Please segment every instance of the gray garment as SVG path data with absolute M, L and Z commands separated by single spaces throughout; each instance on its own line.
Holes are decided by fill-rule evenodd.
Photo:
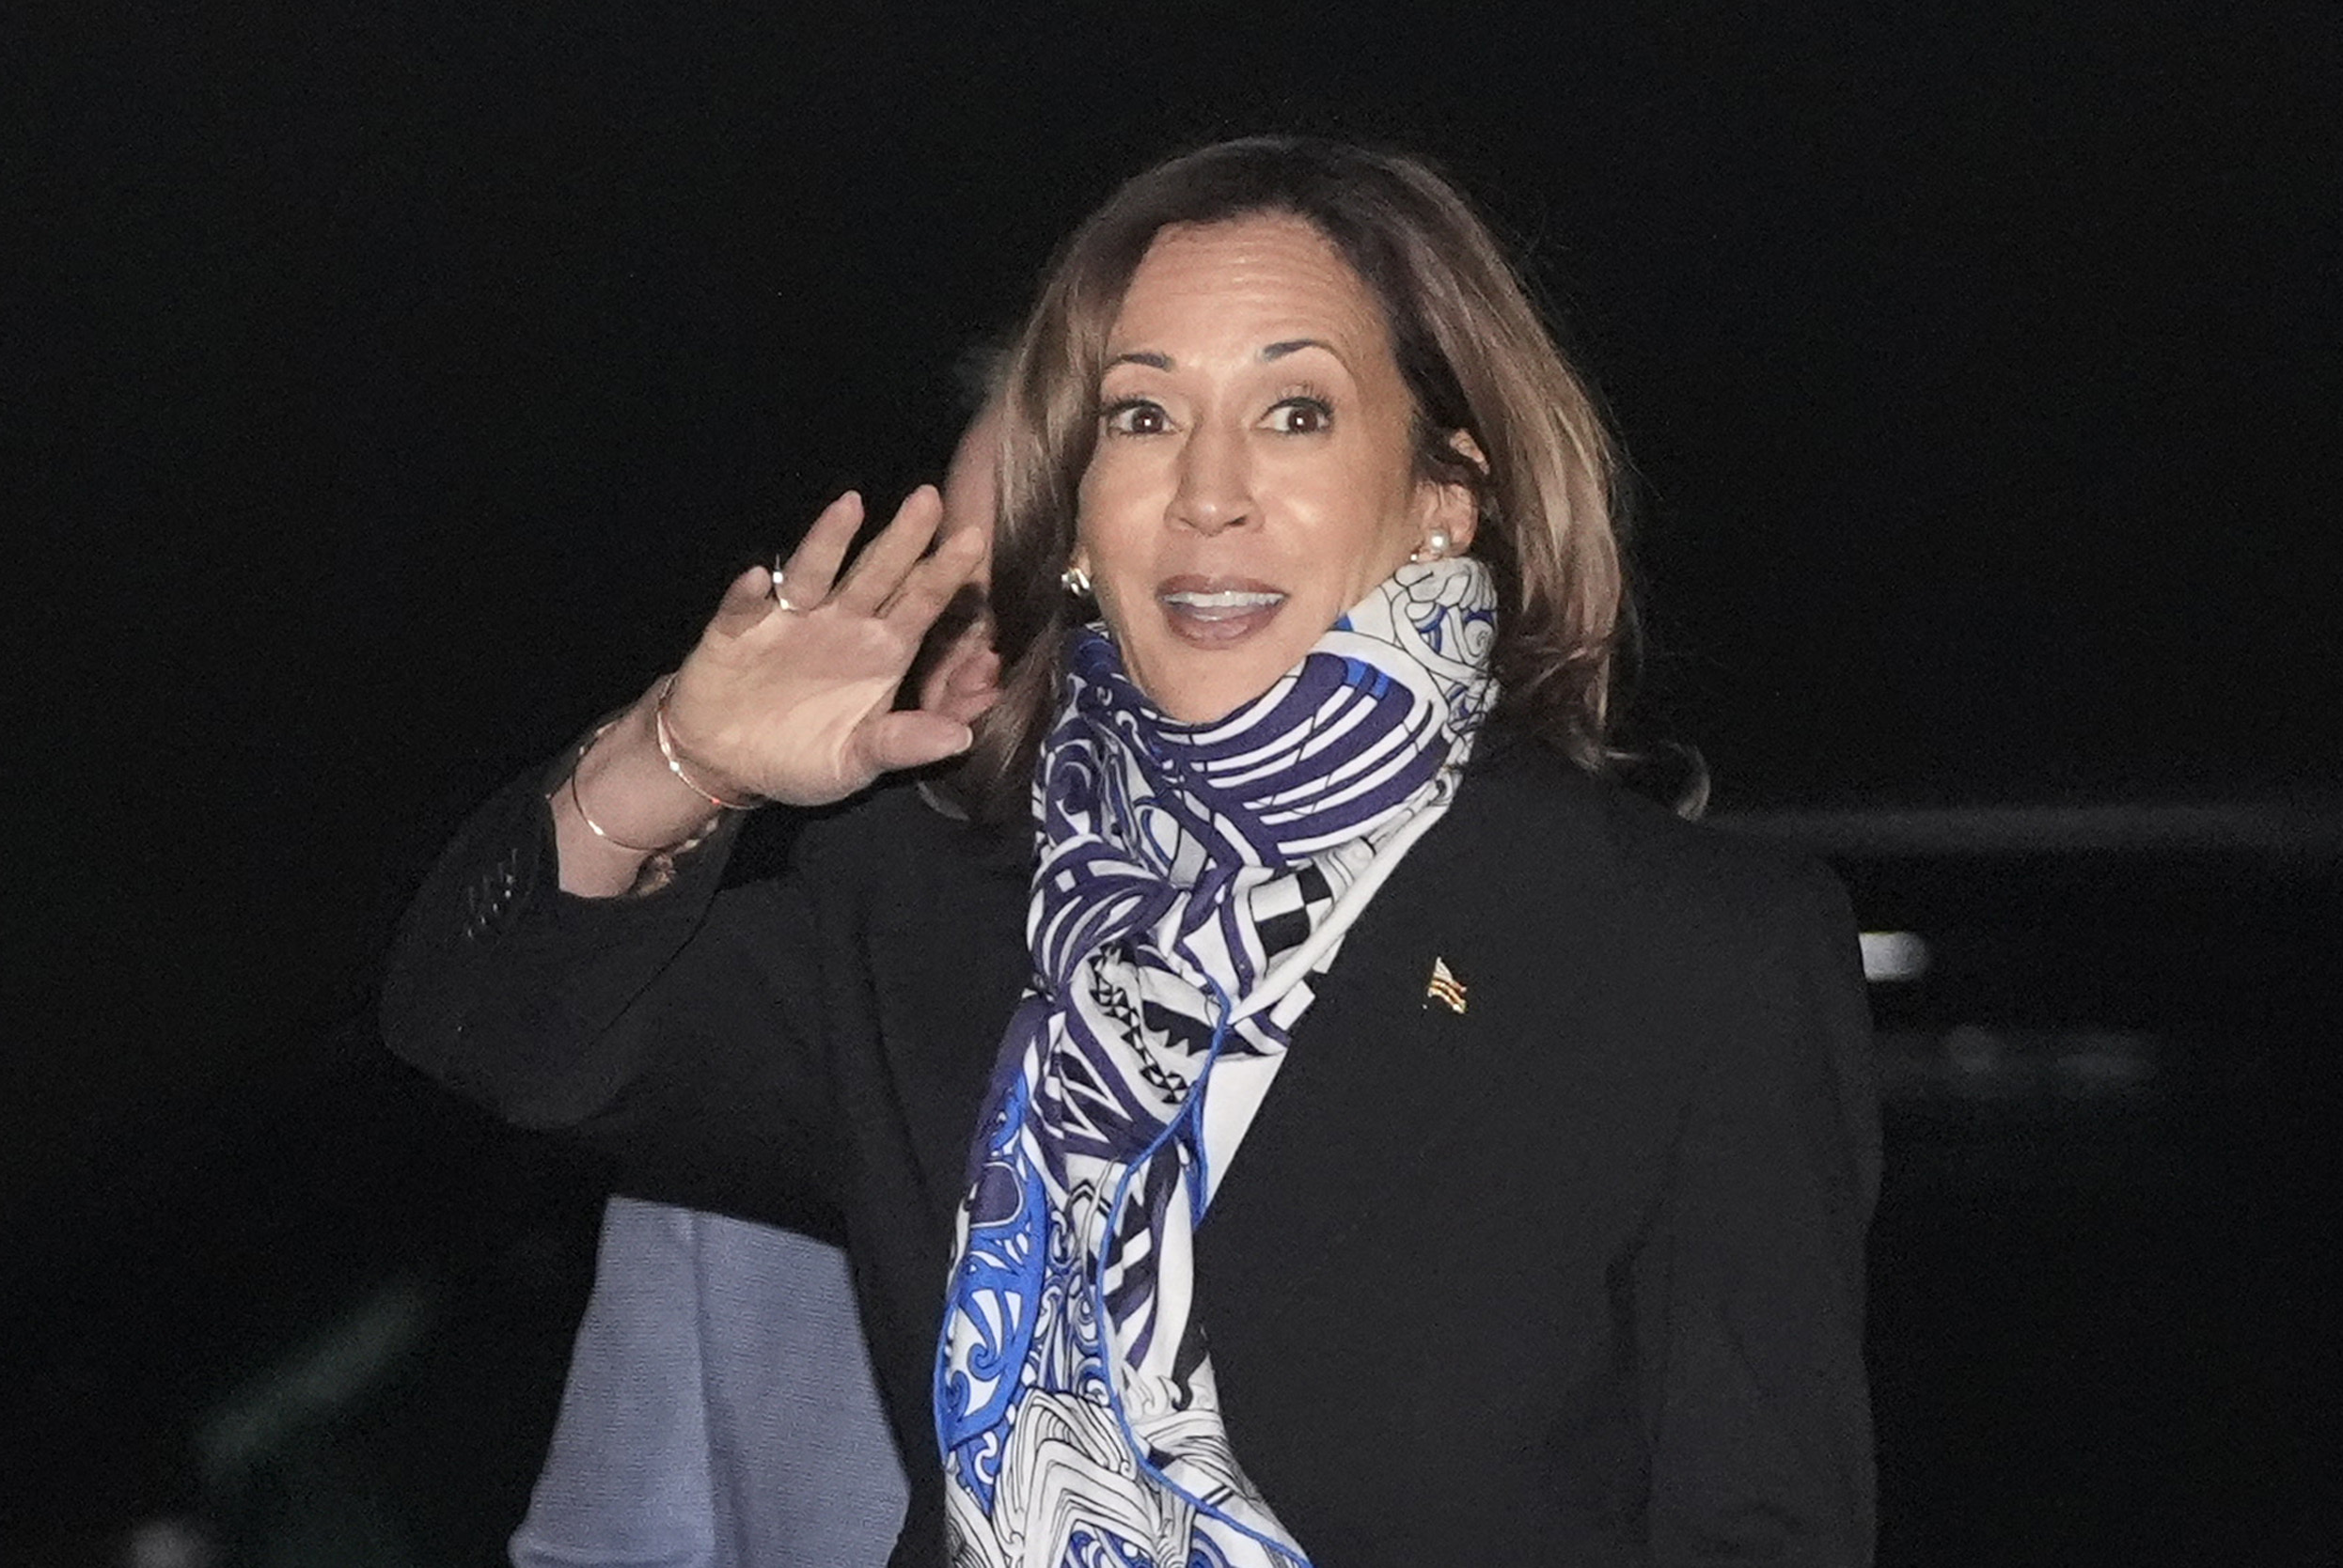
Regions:
M 842 1252 L 790 1231 L 636 1200 L 612 1198 L 605 1211 L 594 1291 L 579 1327 L 557 1429 L 527 1514 L 510 1544 L 514 1568 L 846 1568 L 885 1563 L 903 1518 L 906 1488 L 873 1385 Z

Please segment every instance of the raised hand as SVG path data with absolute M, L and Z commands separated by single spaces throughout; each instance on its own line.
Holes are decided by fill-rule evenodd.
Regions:
M 667 706 L 671 741 L 688 767 L 715 792 L 737 799 L 733 792 L 803 806 L 832 802 L 864 788 L 885 772 L 924 765 L 954 755 L 970 744 L 969 727 L 961 717 L 925 708 L 893 711 L 897 691 L 926 631 L 983 557 L 984 541 L 979 529 L 959 529 L 931 555 L 924 553 L 941 517 L 941 501 L 932 486 L 915 491 L 841 580 L 837 573 L 864 515 L 859 497 L 850 493 L 825 509 L 783 569 L 782 602 L 771 597 L 769 573 L 753 569 L 732 583 L 695 651 L 680 668 Z
M 924 634 L 985 555 L 984 532 L 962 527 L 928 554 L 942 510 L 937 492 L 925 486 L 914 492 L 841 578 L 841 566 L 864 516 L 860 499 L 850 492 L 823 510 L 785 567 L 778 600 L 768 571 L 753 568 L 731 584 L 699 643 L 679 669 L 607 728 L 582 756 L 568 787 L 550 795 L 564 888 L 589 897 L 627 891 L 647 856 L 694 837 L 715 815 L 714 801 L 775 800 L 806 807 L 842 799 L 889 772 L 940 760 L 966 749 L 989 672 L 989 654 L 978 650 L 951 662 L 960 678 L 929 683 L 920 708 L 895 712 L 895 697 Z M 659 695 L 664 689 L 666 737 L 672 762 L 660 751 Z

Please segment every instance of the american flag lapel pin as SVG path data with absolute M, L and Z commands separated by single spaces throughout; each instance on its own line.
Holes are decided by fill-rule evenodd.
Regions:
M 1437 1000 L 1457 1015 L 1466 1014 L 1468 1007 L 1467 987 L 1457 980 L 1446 964 L 1444 958 L 1436 956 L 1425 992 L 1425 1006 Z

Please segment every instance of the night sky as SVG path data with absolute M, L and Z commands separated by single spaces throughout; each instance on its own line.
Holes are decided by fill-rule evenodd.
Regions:
M 264 1066 L 263 1042 L 362 1008 L 390 922 L 466 806 L 674 663 L 724 580 L 850 482 L 885 500 L 936 472 L 955 432 L 951 359 L 1019 310 L 1055 240 L 1122 177 L 1184 144 L 1252 130 L 1301 129 L 1405 145 L 1439 159 L 1522 244 L 1572 346 L 1608 394 L 1638 472 L 1637 557 L 1656 646 L 1637 706 L 1649 728 L 1702 745 L 1728 807 L 2333 799 L 2343 712 L 2335 525 L 2343 157 L 2343 13 L 2328 0 L 1892 6 L 1185 7 L 387 6 L 114 8 L 8 71 L 9 227 L 34 239 L 6 409 L 19 654 L 9 729 L 20 921 L 8 962 L 11 1161 L 86 1158 L 160 1097 Z

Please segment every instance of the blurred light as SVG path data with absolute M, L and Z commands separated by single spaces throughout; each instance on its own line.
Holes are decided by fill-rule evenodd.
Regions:
M 417 1279 L 400 1278 L 384 1284 L 306 1343 L 235 1389 L 203 1419 L 195 1441 L 207 1476 L 217 1483 L 244 1476 L 275 1458 L 293 1452 L 321 1421 L 346 1413 L 380 1383 L 396 1361 L 422 1339 L 433 1313 L 432 1293 Z
M 148 1520 L 134 1527 L 123 1540 L 119 1562 L 126 1568 L 212 1568 L 219 1560 L 212 1543 L 196 1520 L 179 1517 Z
M 1859 937 L 1865 980 L 1879 983 L 1913 980 L 1924 975 L 1929 967 L 1930 954 L 1926 942 L 1916 933 L 1908 932 L 1862 933 Z

